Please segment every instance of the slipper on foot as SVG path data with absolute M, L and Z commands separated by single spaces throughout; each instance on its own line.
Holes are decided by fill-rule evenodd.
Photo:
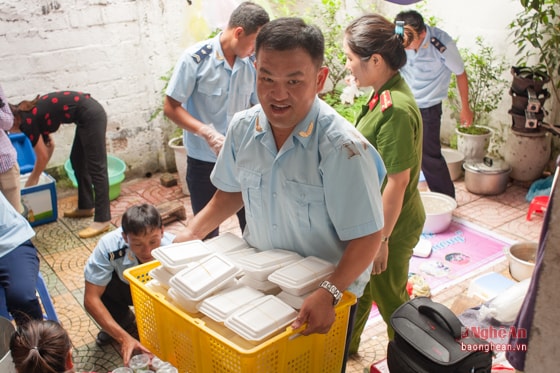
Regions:
M 108 231 L 109 229 L 109 225 L 99 229 L 95 229 L 90 227 L 88 227 L 80 231 L 79 232 L 78 234 L 80 238 L 91 238 Z
M 64 217 L 73 218 L 78 218 L 91 217 L 95 214 L 93 209 L 73 209 L 75 210 L 64 211 L 63 215 Z

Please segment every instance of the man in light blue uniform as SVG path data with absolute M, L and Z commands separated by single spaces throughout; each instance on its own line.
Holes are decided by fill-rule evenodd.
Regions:
M 383 222 L 381 186 L 386 174 L 384 165 L 378 153 L 357 130 L 317 96 L 322 90 L 329 71 L 323 66 L 324 38 L 319 28 L 307 25 L 300 18 L 280 18 L 265 25 L 257 36 L 256 47 L 257 88 L 260 104 L 234 116 L 212 175 L 212 181 L 218 189 L 213 198 L 177 237 L 178 241 L 203 237 L 235 211 L 244 206 L 248 223 L 243 236 L 250 245 L 260 250 L 283 249 L 294 251 L 306 256 L 314 255 L 336 264 L 335 272 L 306 298 L 292 327 L 297 329 L 307 322 L 302 334 L 327 333 L 335 319 L 334 307 L 340 299 L 341 292 L 347 289 L 361 296 L 370 274 L 374 257 L 380 245 Z
M 244 2 L 236 8 L 230 17 L 228 28 L 213 38 L 196 44 L 185 51 L 177 63 L 168 86 L 164 103 L 164 113 L 183 130 L 183 138 L 187 153 L 187 183 L 191 196 L 191 204 L 195 215 L 205 206 L 215 192 L 215 188 L 210 181 L 210 174 L 222 145 L 228 125 L 235 113 L 259 103 L 255 93 L 255 70 L 253 60 L 250 56 L 254 53 L 254 42 L 259 29 L 270 20 L 267 12 L 259 5 L 249 2 Z M 242 230 L 245 225 L 244 212 L 240 211 L 237 216 Z M 209 234 L 209 237 L 219 234 L 217 229 Z
M 129 307 L 132 303 L 130 286 L 123 274 L 125 270 L 146 262 L 153 260 L 152 252 L 155 248 L 173 243 L 175 236 L 163 231 L 162 217 L 154 206 L 146 204 L 131 206 L 123 215 L 121 227 L 103 236 L 88 259 L 84 270 L 85 284 L 84 305 L 87 311 L 102 328 L 96 339 L 96 343 L 101 346 L 108 344 L 114 339 L 121 344 L 122 355 L 125 365 L 135 349 L 150 352 L 134 337 L 130 333 L 135 334 L 135 318 Z
M 422 172 L 431 191 L 445 194 L 455 199 L 455 191 L 446 162 L 441 152 L 440 132 L 442 108 L 442 102 L 447 96 L 452 73 L 456 75 L 458 89 L 461 101 L 460 121 L 462 125 L 468 126 L 472 125 L 473 115 L 468 102 L 468 81 L 462 58 L 454 41 L 446 32 L 438 28 L 425 25 L 423 18 L 418 12 L 412 10 L 399 13 L 394 21 L 402 21 L 414 30 L 415 38 L 407 49 L 407 63 L 401 70 L 401 74 L 409 85 L 420 109 L 423 121 L 423 139 Z
M 43 315 L 39 301 L 36 295 L 36 288 L 39 269 L 39 259 L 36 248 L 30 240 L 36 234 L 28 222 L 9 202 L 0 190 L 0 285 L 4 290 L 7 309 L 19 326 L 30 319 L 42 319 Z

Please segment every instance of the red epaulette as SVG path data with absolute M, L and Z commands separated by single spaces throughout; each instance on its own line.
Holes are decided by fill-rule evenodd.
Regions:
M 389 108 L 393 105 L 391 95 L 389 90 L 386 90 L 381 93 L 380 101 L 381 103 L 381 112 L 383 112 Z

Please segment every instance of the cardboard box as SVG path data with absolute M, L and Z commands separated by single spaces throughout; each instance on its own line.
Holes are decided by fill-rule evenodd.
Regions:
M 56 221 L 58 216 L 57 204 L 56 183 L 55 179 L 46 173 L 43 173 L 40 177 L 38 184 L 34 186 L 25 188 L 24 186 L 30 174 L 25 174 L 20 176 L 22 202 L 24 205 L 27 212 L 27 219 L 32 227 L 39 225 Z

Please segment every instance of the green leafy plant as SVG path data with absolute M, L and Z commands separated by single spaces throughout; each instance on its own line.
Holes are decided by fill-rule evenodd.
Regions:
M 311 13 L 311 21 L 321 28 L 325 41 L 325 64 L 329 69 L 329 74 L 328 78 L 334 90 L 338 89 L 338 85 L 342 82 L 347 72 L 345 68 L 346 57 L 342 47 L 342 42 L 344 35 L 344 27 L 338 19 L 342 6 L 342 0 L 320 0 L 320 5 L 315 6 Z
M 165 75 L 161 76 L 160 77 L 159 79 L 164 82 L 164 84 L 160 91 L 161 101 L 161 105 L 160 105 L 153 111 L 148 120 L 150 122 L 156 119 L 159 115 L 163 113 L 163 101 L 165 97 L 167 88 L 174 68 L 172 67 L 167 71 Z M 166 119 L 167 121 L 167 119 L 164 115 L 164 119 Z
M 473 113 L 473 123 L 483 125 L 489 123 L 489 114 L 497 108 L 509 83 L 502 75 L 509 67 L 504 58 L 498 58 L 495 54 L 493 48 L 485 44 L 484 39 L 480 36 L 476 38 L 477 50 L 462 48 L 460 52 L 465 64 L 465 69 L 468 78 L 469 92 L 469 101 L 470 107 Z M 455 79 L 452 79 L 448 93 L 449 103 L 452 112 L 452 116 L 459 123 L 459 115 L 461 107 Z
M 465 134 L 476 135 L 481 135 L 488 134 L 491 130 L 486 127 L 485 127 L 473 125 L 468 127 L 460 126 L 457 127 L 459 131 L 460 132 Z
M 533 69 L 540 72 L 545 72 L 551 79 L 554 84 L 552 84 L 553 95 L 558 103 L 560 103 L 560 15 L 560 2 L 557 0 L 519 0 L 520 3 L 524 8 L 510 24 L 509 27 L 512 31 L 519 58 L 517 64 L 521 66 L 527 66 L 531 59 L 536 58 L 539 63 Z
M 365 93 L 360 96 L 355 98 L 353 104 L 343 103 L 340 98 L 342 92 L 340 89 L 336 89 L 322 95 L 322 99 L 328 104 L 334 108 L 337 112 L 351 123 L 354 123 L 357 117 L 360 113 L 363 106 L 367 104 L 367 101 L 369 97 L 369 94 Z

